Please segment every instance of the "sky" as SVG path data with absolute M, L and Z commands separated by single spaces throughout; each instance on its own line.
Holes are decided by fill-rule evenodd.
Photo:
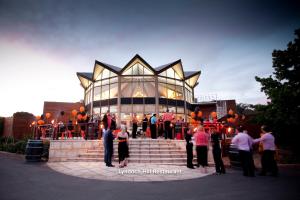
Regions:
M 277 49 L 285 49 L 288 42 L 294 39 L 294 30 L 300 27 L 300 2 L 289 0 L 276 1 L 254 0 L 197 0 L 112 0 L 106 1 L 82 0 L 39 0 L 0 0 L 0 89 L 1 93 L 0 104 L 0 116 L 12 116 L 13 112 L 22 111 L 29 112 L 37 115 L 43 113 L 43 101 L 77 102 L 83 99 L 83 91 L 75 72 L 92 72 L 95 60 L 122 67 L 137 53 L 144 58 L 153 68 L 180 59 L 182 60 L 184 70 L 189 71 L 201 70 L 199 84 L 195 89 L 195 96 L 202 100 L 207 100 L 214 96 L 220 99 L 236 99 L 237 103 L 249 103 L 254 104 L 267 102 L 266 96 L 261 92 L 259 83 L 255 81 L 254 76 L 266 77 L 272 74 L 272 50 Z

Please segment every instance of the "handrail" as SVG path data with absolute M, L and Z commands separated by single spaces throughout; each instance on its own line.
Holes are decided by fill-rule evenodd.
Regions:
M 36 125 L 33 126 L 33 138 L 38 139 L 45 138 L 54 139 L 52 140 L 65 139 L 76 139 L 80 138 L 85 139 L 97 139 L 101 138 L 102 134 L 101 126 L 98 123 L 94 122 L 91 122 L 87 123 L 75 123 L 77 124 L 69 123 L 65 124 L 61 123 L 50 124 Z

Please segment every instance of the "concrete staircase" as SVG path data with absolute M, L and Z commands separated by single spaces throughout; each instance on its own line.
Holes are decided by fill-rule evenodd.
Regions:
M 159 139 L 154 140 L 152 139 L 129 139 L 129 163 L 149 163 L 153 164 L 176 165 L 186 165 L 186 155 L 185 146 L 182 145 L 186 143 L 184 141 L 180 141 Z M 99 147 L 93 147 L 88 149 L 83 153 L 79 153 L 77 157 L 73 158 L 69 158 L 68 161 L 76 161 L 91 162 L 104 161 L 104 151 L 103 142 L 99 142 Z M 118 144 L 116 140 L 114 143 L 114 161 L 118 163 Z

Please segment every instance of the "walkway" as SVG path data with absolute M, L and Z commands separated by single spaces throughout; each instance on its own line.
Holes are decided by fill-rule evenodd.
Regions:
M 149 164 L 130 164 L 124 168 L 118 168 L 116 163 L 114 163 L 116 167 L 106 167 L 103 162 L 52 162 L 47 164 L 50 168 L 56 171 L 64 174 L 83 178 L 103 180 L 118 181 L 134 181 L 138 182 L 157 181 L 163 181 L 182 180 L 198 178 L 206 176 L 211 174 L 214 172 L 214 168 L 210 167 L 206 169 L 202 168 L 190 169 L 184 166 L 157 165 Z
M 3 200 L 52 200 L 56 199 L 61 200 L 91 200 L 95 199 L 116 200 L 151 200 L 155 199 L 168 200 L 186 199 L 193 200 L 199 199 L 204 200 L 217 200 L 221 199 L 240 200 L 265 200 L 270 199 L 274 200 L 291 199 L 298 199 L 300 195 L 299 184 L 300 186 L 300 173 L 299 169 L 285 168 L 280 168 L 280 175 L 278 178 L 270 177 L 260 177 L 250 178 L 241 176 L 241 171 L 228 169 L 227 174 L 219 176 L 210 175 L 200 178 L 185 180 L 153 182 L 142 182 L 106 181 L 76 177 L 63 174 L 49 168 L 47 164 L 43 163 L 26 163 L 23 156 L 12 157 L 3 155 L 0 151 L 0 199 Z

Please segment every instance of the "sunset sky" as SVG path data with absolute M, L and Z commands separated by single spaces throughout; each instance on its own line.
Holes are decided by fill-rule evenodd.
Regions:
M 96 59 L 122 68 L 136 53 L 144 58 L 153 68 L 176 60 L 181 59 L 185 70 L 202 70 L 198 85 L 195 90 L 196 95 L 204 100 L 206 96 L 217 94 L 218 99 L 234 99 L 238 102 L 249 103 L 266 103 L 266 96 L 260 92 L 260 86 L 254 79 L 255 75 L 264 77 L 272 74 L 272 58 L 271 54 L 274 49 L 285 49 L 288 42 L 294 39 L 294 30 L 300 27 L 300 2 L 287 0 L 277 1 L 254 0 L 202 1 L 184 0 L 180 1 L 172 0 L 131 0 L 89 1 L 72 0 L 57 1 L 33 0 L 0 0 L 0 75 L 1 85 L 0 116 L 9 116 L 18 111 L 26 111 L 36 115 L 42 113 L 44 101 L 78 102 L 83 98 L 83 91 L 75 72 L 91 72 Z

